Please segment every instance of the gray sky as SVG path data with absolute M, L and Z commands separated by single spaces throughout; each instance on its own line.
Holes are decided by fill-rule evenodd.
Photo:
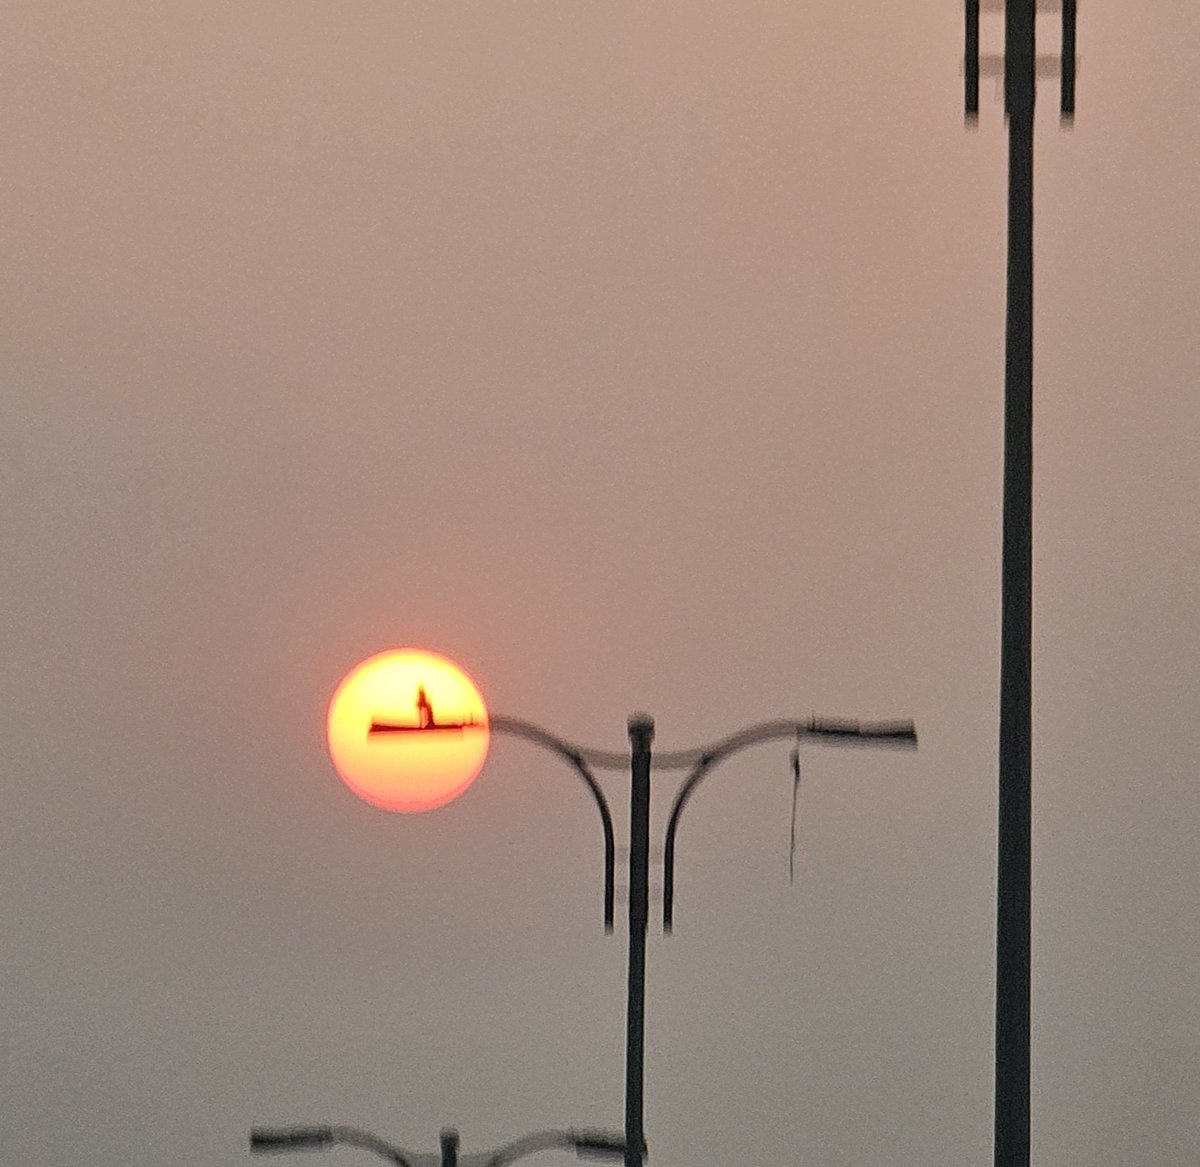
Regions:
M 1005 134 L 990 86 L 977 132 L 962 128 L 958 5 L 705 0 L 676 3 L 8 0 L 0 13 L 0 254 L 3 702 L 6 733 L 0 1162 L 32 1167 L 234 1167 L 251 1123 L 355 1122 L 424 1150 L 453 1122 L 470 1152 L 540 1127 L 621 1125 L 624 938 L 600 930 L 600 832 L 583 788 L 550 756 L 500 740 L 475 787 L 442 812 L 411 818 L 370 809 L 338 783 L 323 746 L 324 707 L 343 672 L 375 650 L 415 643 L 452 655 L 472 671 L 492 706 L 593 746 L 621 748 L 629 711 L 650 710 L 662 749 L 698 745 L 762 717 L 818 712 L 917 719 L 919 754 L 806 751 L 799 880 L 787 886 L 788 749 L 764 747 L 719 770 L 695 798 L 680 836 L 676 935 L 650 935 L 647 1127 L 654 1167 L 737 1162 L 952 1167 L 990 1162 Z M 1198 1162 L 1197 817 L 1197 365 L 1200 14 L 1186 6 L 1093 1 L 1080 7 L 1079 121 L 1064 135 L 1044 85 L 1037 162 L 1034 1153 L 1047 1166 L 1188 1165 Z M 627 785 L 608 778 L 622 836 Z M 659 777 L 654 838 L 675 779 Z

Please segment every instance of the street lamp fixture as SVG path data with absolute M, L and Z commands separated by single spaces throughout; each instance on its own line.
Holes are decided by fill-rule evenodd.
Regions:
M 444 1128 L 440 1133 L 440 1152 L 432 1153 L 411 1152 L 367 1131 L 347 1126 L 324 1125 L 291 1127 L 282 1129 L 254 1128 L 249 1135 L 251 1153 L 265 1153 L 331 1149 L 337 1146 L 349 1146 L 369 1151 L 401 1167 L 502 1167 L 526 1156 L 552 1149 L 572 1150 L 580 1157 L 621 1160 L 625 1155 L 625 1141 L 620 1135 L 605 1131 L 568 1129 L 535 1132 L 493 1150 L 459 1156 L 459 1134 L 455 1128 Z
M 762 721 L 702 747 L 652 754 L 655 728 L 652 717 L 641 712 L 628 717 L 629 752 L 613 752 L 576 745 L 531 722 L 511 716 L 489 716 L 477 688 L 451 660 L 413 648 L 378 654 L 352 671 L 335 693 L 328 720 L 333 763 L 349 787 L 371 804 L 398 811 L 431 810 L 463 792 L 484 762 L 490 732 L 518 737 L 558 755 L 586 785 L 600 815 L 604 849 L 604 928 L 613 932 L 615 844 L 611 810 L 594 770 L 628 770 L 630 778 L 629 879 L 624 1137 L 594 1132 L 556 1131 L 532 1135 L 471 1162 L 470 1167 L 499 1167 L 517 1157 L 552 1147 L 573 1148 L 577 1154 L 622 1158 L 626 1167 L 642 1167 L 645 1159 L 644 1084 L 646 940 L 649 911 L 649 846 L 651 769 L 687 771 L 670 809 L 664 841 L 663 931 L 673 930 L 676 840 L 682 813 L 700 782 L 720 763 L 747 748 L 777 740 L 793 740 L 793 827 L 802 742 L 916 748 L 917 734 L 912 720 L 871 721 L 818 717 Z M 322 1149 L 341 1144 L 362 1147 L 405 1167 L 459 1167 L 457 1132 L 443 1130 L 441 1157 L 416 1156 L 354 1127 L 306 1127 L 252 1132 L 251 1151 Z M 436 763 L 447 767 L 433 789 L 425 772 Z M 470 740 L 466 750 L 445 749 Z
M 916 728 L 911 720 L 873 722 L 813 716 L 805 720 L 785 719 L 757 723 L 706 746 L 652 755 L 655 722 L 646 714 L 633 714 L 628 720 L 630 752 L 613 752 L 578 746 L 524 719 L 499 715 L 489 718 L 491 732 L 518 737 L 547 749 L 566 761 L 588 788 L 600 814 L 605 849 L 604 922 L 607 933 L 613 931 L 614 877 L 614 836 L 611 811 L 592 770 L 628 770 L 630 777 L 630 883 L 629 887 L 625 1085 L 625 1134 L 622 1142 L 625 1167 L 643 1167 L 646 1144 L 644 1130 L 644 1055 L 646 940 L 649 900 L 649 822 L 651 763 L 659 769 L 688 771 L 675 797 L 666 828 L 664 848 L 663 927 L 668 934 L 673 930 L 676 838 L 682 811 L 701 781 L 722 761 L 749 747 L 776 740 L 794 740 L 793 764 L 798 775 L 798 746 L 807 740 L 828 744 L 916 748 Z M 368 739 L 395 733 L 413 734 L 410 724 L 373 719 L 368 727 Z

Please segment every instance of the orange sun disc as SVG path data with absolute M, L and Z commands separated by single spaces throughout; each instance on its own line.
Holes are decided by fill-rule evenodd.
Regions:
M 331 700 L 327 725 L 330 754 L 338 773 L 349 788 L 370 804 L 398 812 L 415 813 L 439 808 L 462 794 L 478 775 L 488 752 L 490 734 L 486 707 L 477 687 L 462 669 L 445 657 L 416 648 L 382 652 L 358 664 L 340 683 Z

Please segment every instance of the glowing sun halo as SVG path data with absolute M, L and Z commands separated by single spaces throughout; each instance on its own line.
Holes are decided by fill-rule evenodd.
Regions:
M 473 681 L 453 661 L 428 651 L 401 649 L 381 653 L 358 664 L 340 683 L 331 700 L 327 724 L 329 748 L 334 765 L 347 786 L 368 803 L 390 810 L 412 813 L 436 809 L 462 794 L 477 776 L 487 755 L 490 735 L 485 704 Z

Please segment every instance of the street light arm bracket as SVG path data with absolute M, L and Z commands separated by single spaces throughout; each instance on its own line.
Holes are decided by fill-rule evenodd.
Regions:
M 492 732 L 504 733 L 532 742 L 556 754 L 567 762 L 588 786 L 600 814 L 604 838 L 604 925 L 606 933 L 612 933 L 614 925 L 615 880 L 615 840 L 611 812 L 604 794 L 591 771 L 590 765 L 607 766 L 606 758 L 620 757 L 620 769 L 627 765 L 628 759 L 622 755 L 611 755 L 583 749 L 530 722 L 514 717 L 495 715 L 488 720 Z
M 673 925 L 674 861 L 677 830 L 681 814 L 697 785 L 717 763 L 750 746 L 781 739 L 814 738 L 831 744 L 880 745 L 915 748 L 918 736 L 911 720 L 864 722 L 852 719 L 835 719 L 813 715 L 808 721 L 778 720 L 760 723 L 736 732 L 710 746 L 666 756 L 668 766 L 677 760 L 690 759 L 691 772 L 677 793 L 669 816 L 664 847 L 663 918 L 664 932 L 671 933 Z M 656 755 L 655 764 L 664 764 L 664 755 Z
M 250 1149 L 252 1153 L 310 1150 L 325 1150 L 337 1145 L 346 1145 L 368 1150 L 402 1167 L 418 1167 L 410 1153 L 370 1133 L 354 1127 L 326 1126 L 303 1126 L 275 1129 L 254 1127 L 250 1134 Z
M 290 1152 L 300 1150 L 314 1150 L 327 1149 L 335 1143 L 334 1128 L 327 1126 L 310 1126 L 312 1127 L 266 1128 L 255 1127 L 250 1131 L 249 1144 L 251 1153 Z
M 575 765 L 584 764 L 591 768 L 622 771 L 627 769 L 629 764 L 629 753 L 599 750 L 581 746 L 570 742 L 533 723 L 520 718 L 502 715 L 494 715 L 489 718 L 489 725 L 492 730 L 524 738 L 551 750 Z
M 493 1152 L 486 1161 L 485 1167 L 501 1167 L 518 1159 L 544 1150 L 560 1148 L 571 1149 L 575 1144 L 574 1133 L 569 1131 L 557 1130 L 539 1132 L 517 1139 Z
M 369 1132 L 353 1127 L 336 1126 L 332 1128 L 334 1140 L 338 1144 L 368 1150 L 383 1158 L 387 1159 L 401 1167 L 417 1167 L 413 1160 L 417 1157 L 409 1152 Z

